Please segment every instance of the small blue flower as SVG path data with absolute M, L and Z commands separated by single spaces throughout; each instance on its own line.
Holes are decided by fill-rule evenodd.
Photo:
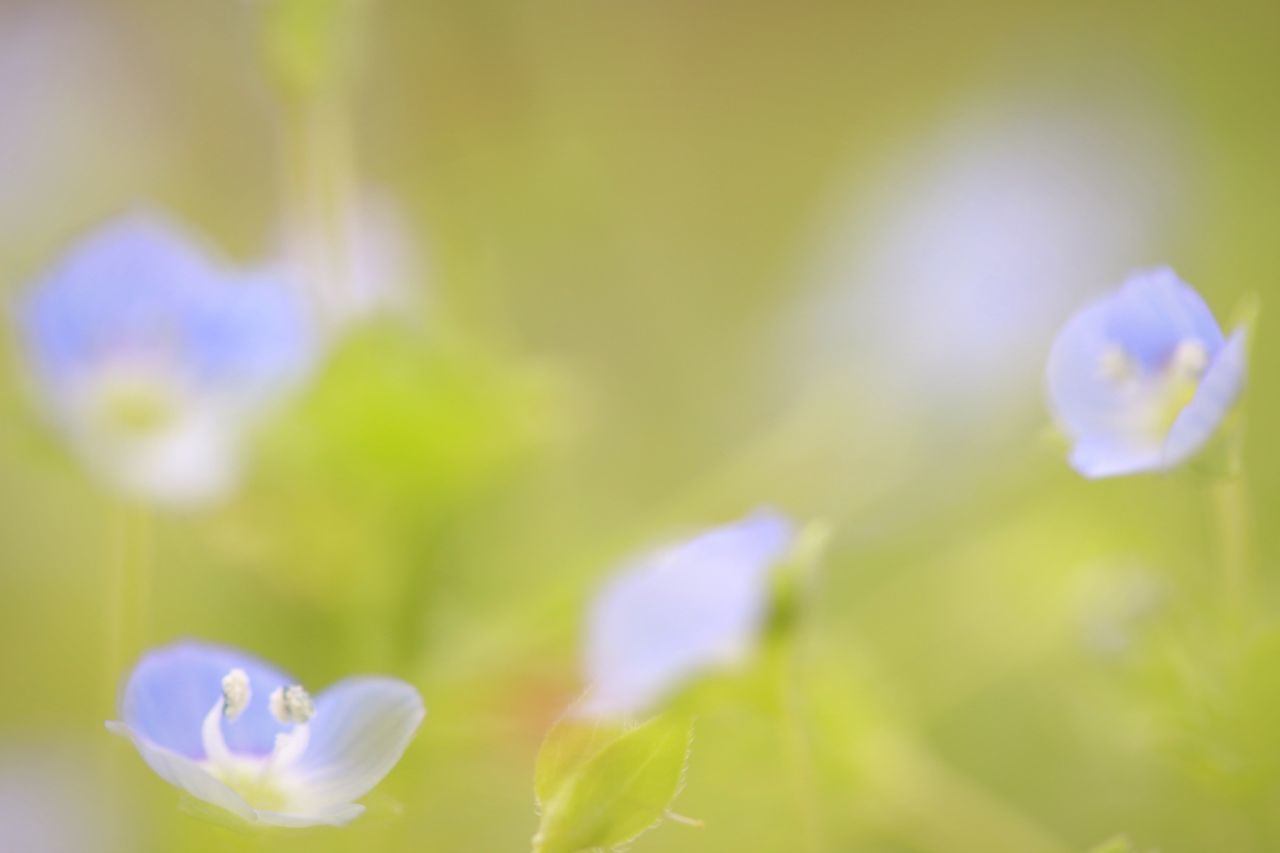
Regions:
M 1069 462 L 1083 475 L 1093 478 L 1169 469 L 1181 464 L 1203 447 L 1234 403 L 1244 383 L 1246 368 L 1245 333 L 1238 329 L 1228 340 L 1200 296 L 1167 268 L 1135 273 L 1118 291 L 1082 309 L 1062 329 L 1053 345 L 1047 368 L 1048 395 L 1055 418 L 1074 443 Z
M 302 304 L 278 277 L 259 272 L 241 272 L 219 266 L 175 226 L 155 215 L 133 215 L 111 222 L 76 245 L 34 289 L 19 310 L 28 358 L 39 392 L 65 437 L 90 466 L 121 491 L 157 502 L 198 503 L 222 497 L 237 481 L 242 434 L 268 403 L 307 374 L 316 359 L 318 344 Z
M 346 824 L 364 811 L 355 801 L 372 789 L 397 763 L 426 713 L 420 695 L 411 685 L 392 678 L 360 676 L 341 681 L 313 699 L 289 675 L 245 653 L 229 648 L 186 642 L 153 651 L 143 657 L 129 678 L 120 704 L 121 721 L 106 723 L 109 729 L 130 739 L 148 765 L 162 778 L 199 799 L 252 822 L 293 827 Z
M 738 522 L 718 527 L 640 558 L 609 581 L 597 596 L 589 611 L 584 667 L 590 688 L 578 711 L 590 717 L 615 717 L 645 712 L 688 680 L 707 671 L 745 664 L 754 650 L 768 612 L 771 592 L 770 569 L 791 549 L 794 533 L 790 521 L 774 512 L 760 511 Z

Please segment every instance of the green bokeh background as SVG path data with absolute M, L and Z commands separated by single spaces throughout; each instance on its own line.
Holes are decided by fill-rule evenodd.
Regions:
M 805 622 L 801 722 L 749 684 L 700 720 L 678 812 L 706 821 L 701 830 L 667 822 L 636 842 L 635 851 L 976 851 L 1000 850 L 991 822 L 1024 821 L 1068 850 L 1086 850 L 1119 833 L 1160 852 L 1280 850 L 1280 634 L 1272 624 L 1280 549 L 1269 515 L 1279 505 L 1280 352 L 1271 342 L 1280 266 L 1280 8 L 1274 3 L 987 3 L 368 0 L 355 11 L 349 105 L 361 179 L 393 195 L 425 257 L 413 311 L 366 324 L 343 341 L 314 383 L 261 432 L 246 488 L 225 507 L 144 518 L 89 479 L 41 418 L 8 326 L 0 381 L 0 775 L 50 765 L 49 807 L 105 851 L 523 850 L 536 828 L 532 766 L 542 734 L 580 690 L 576 663 L 584 605 L 612 566 L 654 542 L 770 504 L 831 528 L 828 551 Z M 968 104 L 1008 96 L 1034 104 L 1042 97 L 1155 112 L 1177 158 L 1163 225 L 1135 266 L 1166 261 L 1199 288 L 1221 319 L 1252 294 L 1260 299 L 1243 424 L 1246 508 L 1225 520 L 1250 536 L 1254 584 L 1245 609 L 1221 607 L 1223 552 L 1211 467 L 1091 484 L 1074 475 L 1051 439 L 1037 381 L 1022 381 L 973 419 L 944 404 L 890 405 L 877 390 L 895 382 L 894 354 L 806 363 L 792 321 L 820 286 L 805 272 L 835 195 L 853 194 Z M 281 0 L 0 0 L 0 36 L 28 60 L 1 62 L 0 134 L 20 155 L 0 163 L 0 287 L 16 295 L 85 227 L 142 199 L 171 210 L 241 260 L 267 251 L 292 158 L 280 92 L 262 58 L 259 13 Z M 429 716 L 401 764 L 367 799 L 368 813 L 346 829 L 257 834 L 190 815 L 123 742 L 104 732 L 118 682 L 107 635 L 119 561 L 143 554 L 150 579 L 133 641 L 151 647 L 186 635 L 240 646 L 283 665 L 315 689 L 353 672 L 391 672 L 422 690 Z M 90 42 L 100 74 L 63 74 Z M 1012 355 L 1034 378 L 1044 349 Z M 798 728 L 808 757 L 797 775 L 791 739 Z

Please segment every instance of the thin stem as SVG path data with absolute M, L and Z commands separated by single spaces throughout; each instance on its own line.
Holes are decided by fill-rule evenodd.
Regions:
M 1247 480 L 1241 456 L 1243 441 L 1237 425 L 1228 437 L 1226 471 L 1208 484 L 1208 497 L 1220 562 L 1222 604 L 1228 616 L 1242 619 L 1250 613 L 1257 590 L 1253 567 L 1253 520 Z
M 1241 615 L 1247 613 L 1255 592 L 1252 565 L 1252 519 L 1246 478 L 1241 470 L 1219 480 L 1210 486 L 1210 498 L 1217 537 L 1217 546 L 1220 554 L 1224 602 L 1230 613 Z
M 802 534 L 793 554 L 790 576 L 794 598 L 794 619 L 781 644 L 778 684 L 780 705 L 783 716 L 783 744 L 791 794 L 804 833 L 805 849 L 816 852 L 827 849 L 819 798 L 812 744 L 806 722 L 805 682 L 816 641 L 817 599 L 820 561 L 827 537 L 825 525 L 812 523 Z
M 106 580 L 105 642 L 108 698 L 113 702 L 121 675 L 141 651 L 146 640 L 151 591 L 152 529 L 149 510 L 136 504 L 121 504 L 114 513 L 111 534 L 112 545 Z
M 782 733 L 790 792 L 803 831 L 806 849 L 815 853 L 826 849 L 818 798 L 811 744 L 804 723 L 805 717 L 800 685 L 793 672 L 794 667 L 784 667 L 781 677 L 781 703 L 784 717 Z

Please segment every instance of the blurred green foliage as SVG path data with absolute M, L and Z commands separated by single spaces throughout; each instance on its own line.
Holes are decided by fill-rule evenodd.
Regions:
M 1274 303 L 1280 262 L 1280 120 L 1277 4 L 773 2 L 548 2 L 371 0 L 362 4 L 350 105 L 361 179 L 394 192 L 430 261 L 421 308 L 364 327 L 338 345 L 320 376 L 258 436 L 250 482 L 233 503 L 206 514 L 158 514 L 149 525 L 150 588 L 137 633 L 148 646 L 186 635 L 241 646 L 287 667 L 316 689 L 352 672 L 392 672 L 423 691 L 429 717 L 400 766 L 365 800 L 370 811 L 346 829 L 261 833 L 196 816 L 120 742 L 103 733 L 121 672 L 110 671 L 104 635 L 124 512 L 65 452 L 32 402 L 15 340 L 0 357 L 0 580 L 0 775 L 8 747 L 73 751 L 105 804 L 100 850 L 526 850 L 539 824 L 534 791 L 539 743 L 579 693 L 577 659 L 582 607 L 617 562 L 667 536 L 771 503 L 832 530 L 814 590 L 793 601 L 790 640 L 769 643 L 756 670 L 708 689 L 676 809 L 706 825 L 664 823 L 635 842 L 635 851 L 853 850 L 883 852 L 1028 850 L 1270 851 L 1280 847 L 1280 634 L 1275 623 L 1280 536 L 1266 521 L 1280 501 L 1280 404 L 1268 390 L 1280 370 L 1269 311 L 1256 317 L 1251 393 L 1241 407 L 1253 584 L 1242 608 L 1221 601 L 1224 549 L 1205 472 L 1084 483 L 1045 441 L 1040 388 L 1031 382 L 972 421 L 941 407 L 895 408 L 878 394 L 895 363 L 809 364 L 787 343 L 790 324 L 815 287 L 802 271 L 833 200 L 976 102 L 1070 100 L 1151 111 L 1177 150 L 1181 184 L 1150 262 L 1172 263 L 1223 316 L 1249 293 Z M 61 124 L 5 126 L 5 136 L 66 154 L 8 193 L 0 165 L 0 286 L 16 294 L 83 225 L 147 197 L 175 210 L 243 260 L 269 248 L 291 156 L 273 73 L 299 92 L 320 84 L 348 30 L 325 16 L 338 1 L 0 0 L 0 39 L 52 39 L 37 70 L 0 63 L 0 111 L 17 96 L 83 106 L 99 96 L 93 75 L 61 74 L 56 27 L 82 28 L 104 44 L 112 95 L 137 105 L 110 133 L 58 143 Z M 278 34 L 273 72 L 260 59 L 262 11 Z M 89 814 L 69 784 L 62 814 Z

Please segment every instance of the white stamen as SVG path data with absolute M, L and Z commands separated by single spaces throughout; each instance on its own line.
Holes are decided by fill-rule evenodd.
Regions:
M 309 743 L 309 727 L 305 722 L 296 725 L 289 731 L 276 734 L 272 753 L 268 757 L 262 768 L 261 774 L 263 778 L 292 766 L 304 753 Z
M 1129 378 L 1133 375 L 1133 363 L 1129 356 L 1123 348 L 1117 345 L 1110 345 L 1103 350 L 1099 356 L 1097 366 L 1099 374 L 1103 379 L 1114 382 L 1119 382 Z
M 1194 338 L 1189 338 L 1179 342 L 1171 358 L 1171 369 L 1182 376 L 1199 377 L 1208 366 L 1209 356 L 1206 346 L 1199 340 Z
M 216 766 L 228 766 L 232 763 L 231 755 L 226 745 L 221 726 L 226 706 L 226 700 L 220 697 L 207 714 L 201 728 L 202 743 L 207 760 Z
M 244 670 L 237 668 L 232 670 L 224 676 L 221 682 L 223 699 L 223 713 L 227 720 L 234 722 L 243 712 L 250 702 L 252 697 L 251 683 Z
M 270 697 L 270 710 L 275 719 L 281 723 L 303 724 L 309 721 L 315 714 L 314 704 L 310 696 L 301 685 L 293 685 L 286 687 L 280 687 L 273 691 Z

